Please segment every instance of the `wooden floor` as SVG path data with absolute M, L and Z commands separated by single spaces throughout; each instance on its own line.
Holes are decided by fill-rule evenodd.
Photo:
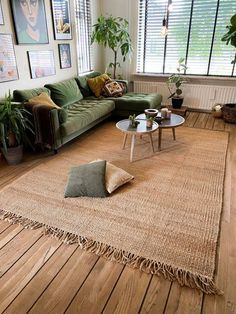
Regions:
M 119 313 L 123 314 L 142 313 L 176 313 L 185 314 L 202 313 L 206 314 L 215 313 L 236 313 L 236 125 L 225 124 L 222 120 L 215 119 L 207 113 L 189 112 L 184 126 L 199 128 L 203 128 L 230 132 L 229 148 L 227 156 L 226 184 L 225 195 L 225 208 L 223 213 L 220 240 L 218 272 L 216 279 L 219 287 L 225 291 L 224 296 L 208 296 L 197 290 L 179 286 L 176 282 L 172 283 L 160 277 L 149 275 L 114 262 L 110 262 L 82 250 L 76 245 L 65 245 L 54 239 L 43 235 L 40 230 L 25 230 L 19 225 L 11 225 L 7 222 L 0 220 L 0 313 L 80 313 L 84 314 L 97 313 Z M 21 165 L 9 167 L 4 161 L 0 161 L 0 188 L 11 182 L 23 173 L 50 157 L 48 153 L 30 155 Z

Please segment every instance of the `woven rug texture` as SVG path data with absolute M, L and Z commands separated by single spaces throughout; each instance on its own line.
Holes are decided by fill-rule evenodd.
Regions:
M 222 210 L 225 162 L 228 140 L 228 133 L 180 127 L 176 130 L 177 140 L 173 142 L 171 132 L 164 130 L 163 135 L 162 151 L 152 154 L 148 136 L 137 140 L 134 153 L 134 163 L 129 163 L 129 141 L 125 150 L 121 149 L 123 136 L 111 121 L 89 132 L 76 141 L 62 148 L 57 155 L 46 158 L 44 162 L 7 186 L 0 193 L 0 218 L 32 228 L 44 227 L 45 232 L 67 243 L 80 243 L 80 247 L 102 256 L 154 274 L 161 274 L 170 280 L 176 280 L 182 285 L 198 288 L 207 293 L 221 293 L 214 283 L 216 267 L 217 245 L 219 238 L 221 212 Z M 105 159 L 134 175 L 135 179 L 104 199 L 94 198 L 63 198 L 69 168 L 79 165 L 96 159 Z M 158 133 L 153 135 L 156 150 Z

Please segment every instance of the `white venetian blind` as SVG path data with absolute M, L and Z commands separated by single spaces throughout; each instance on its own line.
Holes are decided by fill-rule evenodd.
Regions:
M 185 58 L 188 68 L 185 74 L 206 75 L 216 75 L 229 76 L 236 75 L 236 71 L 231 63 L 234 58 L 235 50 L 232 46 L 228 45 L 221 41 L 222 36 L 226 33 L 226 25 L 229 24 L 230 17 L 236 12 L 236 0 L 172 0 L 173 6 L 173 11 L 167 14 L 168 0 L 139 0 L 138 56 L 137 65 L 137 71 L 145 73 L 171 73 L 176 72 L 177 63 L 180 58 Z M 168 23 L 168 35 L 163 38 L 160 34 L 163 16 L 167 17 Z
M 92 63 L 91 40 L 91 17 L 90 0 L 76 0 L 76 11 L 77 29 L 78 39 L 77 37 L 78 57 L 78 68 L 79 74 L 80 74 L 91 71 L 93 66 Z

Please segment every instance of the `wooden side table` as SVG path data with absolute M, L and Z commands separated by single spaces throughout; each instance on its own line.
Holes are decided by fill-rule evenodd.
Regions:
M 121 131 L 124 133 L 124 137 L 122 149 L 124 149 L 126 144 L 127 136 L 131 134 L 131 141 L 130 158 L 130 162 L 134 161 L 133 160 L 133 155 L 135 143 L 135 139 L 136 135 L 143 136 L 141 135 L 147 134 L 149 135 L 151 147 L 151 148 L 154 153 L 154 148 L 152 136 L 152 133 L 156 131 L 159 127 L 157 123 L 153 121 L 153 125 L 151 128 L 147 128 L 146 125 L 146 120 L 139 120 L 139 122 L 140 122 L 136 128 L 131 127 L 130 125 L 130 121 L 129 119 L 125 119 L 118 122 L 117 121 L 116 127 Z

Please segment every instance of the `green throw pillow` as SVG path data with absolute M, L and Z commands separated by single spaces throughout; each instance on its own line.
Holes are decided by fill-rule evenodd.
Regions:
M 83 196 L 94 197 L 100 197 L 100 198 L 108 196 L 105 185 L 105 181 L 106 161 L 102 160 L 103 161 L 99 161 L 92 163 L 86 164 L 76 167 L 72 167 L 70 171 L 69 176 L 65 190 L 64 197 L 79 197 Z
M 83 99 L 83 95 L 82 95 L 77 83 L 75 79 L 70 79 L 68 80 L 62 81 L 58 83 L 52 84 L 46 84 L 45 87 L 49 89 L 51 92 L 51 97 L 54 102 L 60 107 L 70 105 Z

